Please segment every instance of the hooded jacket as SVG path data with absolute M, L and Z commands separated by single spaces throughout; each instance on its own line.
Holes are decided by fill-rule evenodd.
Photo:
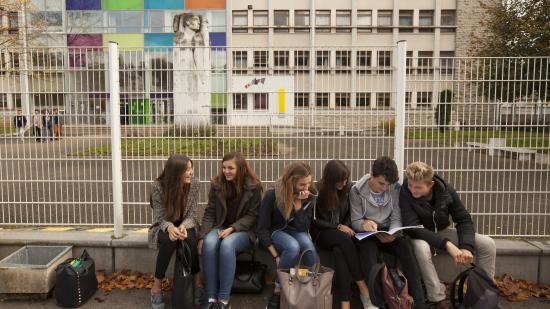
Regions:
M 244 189 L 237 210 L 237 219 L 231 226 L 235 232 L 243 231 L 248 233 L 252 242 L 255 242 L 255 232 L 259 206 L 261 199 L 262 188 L 260 184 L 254 183 L 249 179 L 246 179 Z M 206 207 L 200 231 L 200 238 L 202 238 L 214 228 L 222 226 L 226 218 L 227 212 L 227 202 L 222 193 L 221 188 L 217 183 L 212 183 L 208 196 L 208 206 Z
M 282 185 L 279 180 L 273 189 L 268 190 L 265 194 L 260 206 L 257 230 L 257 236 L 261 245 L 267 248 L 272 244 L 271 236 L 273 232 L 287 228 L 293 229 L 299 232 L 308 232 L 311 224 L 316 198 L 311 195 L 306 199 L 302 201 L 302 207 L 297 210 L 293 208 L 288 220 L 284 216 L 284 204 L 281 192 Z
M 371 195 L 371 190 L 368 184 L 368 180 L 372 177 L 368 174 L 362 177 L 351 189 L 350 193 L 351 215 L 351 220 L 352 228 L 358 232 L 364 232 L 363 223 L 364 218 L 376 222 L 378 226 L 378 230 L 387 230 L 403 226 L 402 225 L 398 199 L 399 189 L 399 184 L 392 184 L 384 194 L 384 202 L 380 207 Z
M 456 225 L 460 249 L 466 249 L 473 253 L 475 242 L 475 232 L 472 219 L 470 215 L 463 205 L 454 188 L 437 175 L 434 176 L 433 197 L 433 204 L 424 197 L 418 198 L 414 198 L 408 188 L 408 182 L 405 178 L 400 194 L 400 202 L 403 224 L 406 225 L 423 225 L 424 229 L 410 229 L 405 232 L 413 238 L 425 240 L 431 246 L 443 250 L 448 240 L 437 234 L 437 230 L 443 230 L 451 225 L 450 216 Z

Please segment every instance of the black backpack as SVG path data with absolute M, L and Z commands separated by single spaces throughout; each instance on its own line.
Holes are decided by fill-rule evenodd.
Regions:
M 450 298 L 453 308 L 457 309 L 500 309 L 499 302 L 499 290 L 491 278 L 481 269 L 472 264 L 472 266 L 458 275 L 451 286 L 451 293 Z

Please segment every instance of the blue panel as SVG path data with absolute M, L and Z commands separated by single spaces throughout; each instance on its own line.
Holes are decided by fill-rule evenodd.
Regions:
M 183 9 L 184 7 L 184 0 L 145 0 L 144 7 L 146 9 Z
M 172 33 L 148 33 L 144 34 L 144 40 L 145 46 L 152 47 L 169 47 L 173 46 L 173 42 L 174 34 Z
M 101 0 L 66 0 L 66 10 L 101 10 Z
M 214 47 L 225 47 L 226 45 L 226 33 L 224 32 L 213 32 L 209 34 L 210 38 L 210 45 Z

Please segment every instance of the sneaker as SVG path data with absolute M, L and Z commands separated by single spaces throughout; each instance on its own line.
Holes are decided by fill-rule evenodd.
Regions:
M 364 309 L 375 309 L 379 307 L 374 306 L 371 301 L 369 295 L 367 295 L 361 294 L 360 297 Z
M 273 293 L 266 307 L 266 309 L 279 309 L 280 305 L 280 293 Z
M 230 309 L 231 307 L 232 306 L 228 303 L 229 304 L 225 304 L 222 302 L 218 302 L 218 307 L 216 308 L 221 309 Z
M 165 307 L 164 301 L 163 300 L 163 296 L 162 292 L 158 293 L 151 293 L 151 308 L 154 309 L 164 309 Z
M 204 306 L 200 307 L 203 309 L 219 309 L 220 307 L 219 308 L 219 303 L 217 302 L 207 302 Z

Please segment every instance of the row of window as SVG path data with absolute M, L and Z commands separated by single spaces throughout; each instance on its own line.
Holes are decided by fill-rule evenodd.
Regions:
M 267 110 L 269 105 L 269 97 L 267 93 L 232 93 L 233 105 L 233 110 L 249 110 L 249 103 L 253 110 Z M 312 107 L 321 108 L 330 108 L 330 93 L 326 92 L 321 92 L 313 94 L 306 92 L 298 92 L 294 94 L 294 106 L 297 108 L 308 108 Z M 391 93 L 387 92 L 379 92 L 375 93 L 363 92 L 355 93 L 355 108 L 371 108 L 371 103 L 376 103 L 376 108 L 389 108 L 391 105 Z M 339 92 L 334 94 L 334 108 L 347 108 L 351 107 L 351 93 L 343 93 Z M 416 92 L 416 108 L 431 108 L 432 98 L 432 92 Z M 412 92 L 406 92 L 406 104 L 411 105 Z M 310 99 L 314 94 L 314 106 L 310 106 L 311 101 Z M 376 102 L 372 102 L 371 97 L 376 94 Z
M 373 10 L 357 10 L 356 21 L 356 26 L 359 31 L 371 32 L 372 27 L 377 27 L 377 32 L 392 32 L 392 26 L 399 26 L 399 32 L 413 32 L 413 25 L 418 25 L 420 32 L 433 32 L 434 26 L 434 10 L 420 10 L 417 18 L 412 10 L 399 10 L 399 25 L 393 25 L 393 10 L 380 10 L 374 11 L 376 14 L 376 23 L 373 23 Z M 310 10 L 273 10 L 273 20 L 274 32 L 289 32 L 289 27 L 294 27 L 295 32 L 309 32 L 309 27 L 313 25 L 310 20 Z M 252 30 L 255 32 L 267 32 L 270 25 L 268 10 L 253 10 L 251 14 L 246 10 L 234 10 L 232 13 L 232 25 L 234 33 L 247 33 L 250 26 L 257 27 Z M 352 10 L 315 10 L 315 23 L 316 31 L 330 31 L 330 27 L 337 27 L 336 32 L 351 32 L 352 20 Z M 456 24 L 456 10 L 441 10 L 441 15 L 440 24 L 442 32 L 454 32 Z M 249 23 L 249 17 L 251 17 L 252 24 Z

